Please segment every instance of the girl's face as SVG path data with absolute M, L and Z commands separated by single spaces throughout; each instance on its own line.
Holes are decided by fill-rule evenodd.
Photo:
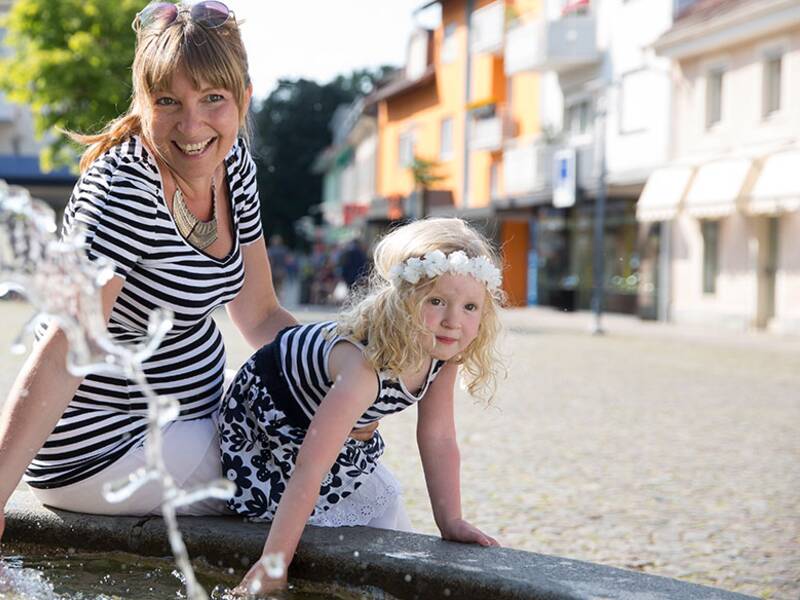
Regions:
M 460 275 L 447 273 L 437 278 L 432 289 L 424 301 L 422 312 L 423 323 L 432 336 L 426 343 L 433 357 L 442 360 L 448 360 L 462 353 L 477 336 L 487 294 L 484 284 L 469 275 Z
M 226 89 L 213 87 L 205 82 L 201 82 L 200 89 L 196 89 L 181 68 L 175 72 L 168 89 L 151 94 L 150 103 L 153 142 L 157 150 L 176 174 L 186 180 L 210 177 L 214 170 L 223 160 L 237 139 L 240 123 L 240 112 L 234 95 Z M 248 89 L 248 104 L 250 94 Z

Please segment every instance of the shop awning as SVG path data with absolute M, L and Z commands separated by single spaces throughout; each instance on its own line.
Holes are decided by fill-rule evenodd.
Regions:
M 752 167 L 752 160 L 745 158 L 729 158 L 711 162 L 700 166 L 694 178 L 688 192 L 685 203 L 685 209 L 688 214 L 697 218 L 720 218 L 730 215 L 735 211 L 737 203 Z
M 783 212 L 800 210 L 800 148 L 776 153 L 767 157 L 764 161 L 763 166 L 745 205 L 746 213 L 754 215 L 773 215 Z
M 695 169 L 688 166 L 670 166 L 657 169 L 650 175 L 637 202 L 636 209 L 637 220 L 641 222 L 666 221 L 674 218 L 683 199 Z

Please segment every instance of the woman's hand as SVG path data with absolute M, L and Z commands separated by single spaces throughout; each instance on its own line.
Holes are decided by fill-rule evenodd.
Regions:
M 377 429 L 380 421 L 375 421 L 365 426 L 360 428 L 354 428 L 351 432 L 349 437 L 358 441 L 364 442 L 368 441 L 372 438 L 374 433 Z
M 479 529 L 463 519 L 451 519 L 441 530 L 442 539 L 449 541 L 478 544 L 485 547 L 498 547 L 501 545 L 495 539 L 484 533 Z
M 270 573 L 271 567 L 266 564 L 269 560 L 261 557 L 250 569 L 246 574 L 241 582 L 231 593 L 237 596 L 252 597 L 252 596 L 261 597 L 271 593 L 283 590 L 288 587 L 287 568 L 278 569 L 282 572 L 280 576 L 275 577 L 276 573 Z

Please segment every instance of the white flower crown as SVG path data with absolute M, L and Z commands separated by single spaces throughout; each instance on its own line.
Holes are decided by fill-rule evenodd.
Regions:
M 470 275 L 479 281 L 485 284 L 488 289 L 492 291 L 500 287 L 502 280 L 500 271 L 487 256 L 481 256 L 470 258 L 462 251 L 456 251 L 448 255 L 439 250 L 435 250 L 426 254 L 421 258 L 412 257 L 403 262 L 392 267 L 389 272 L 388 277 L 392 283 L 399 284 L 402 280 L 415 285 L 423 277 L 433 278 L 449 272 L 455 274 Z

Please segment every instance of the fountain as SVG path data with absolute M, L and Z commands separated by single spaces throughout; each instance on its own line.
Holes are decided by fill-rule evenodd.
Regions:
M 169 314 L 157 313 L 151 315 L 148 340 L 137 347 L 120 347 L 108 338 L 97 291 L 113 275 L 110 266 L 86 261 L 79 237 L 58 242 L 53 212 L 21 190 L 0 186 L 0 295 L 19 293 L 30 301 L 38 315 L 24 329 L 31 330 L 40 316 L 57 321 L 66 333 L 70 344 L 68 360 L 70 371 L 80 375 L 90 370 L 121 373 L 141 383 L 149 393 L 148 466 L 106 489 L 107 499 L 121 499 L 135 492 L 145 482 L 157 477 L 164 481 L 163 518 L 104 517 L 44 509 L 26 492 L 16 492 L 8 503 L 3 552 L 6 559 L 24 564 L 26 559 L 9 559 L 9 544 L 33 543 L 53 554 L 66 547 L 67 560 L 85 564 L 99 553 L 106 559 L 115 551 L 126 551 L 145 558 L 173 553 L 191 600 L 208 597 L 195 575 L 187 555 L 203 556 L 210 568 L 240 574 L 260 556 L 265 537 L 265 525 L 244 522 L 236 517 L 181 517 L 182 534 L 178 531 L 175 507 L 207 497 L 223 498 L 232 492 L 229 482 L 218 481 L 190 490 L 178 489 L 164 468 L 160 447 L 160 427 L 178 413 L 175 401 L 152 393 L 140 367 L 171 327 Z M 327 596 L 293 596 L 299 598 L 378 598 L 387 599 L 468 598 L 472 600 L 630 598 L 691 598 L 697 600 L 737 600 L 748 596 L 652 575 L 568 559 L 503 548 L 488 549 L 447 542 L 432 536 L 359 527 L 331 528 L 306 527 L 292 566 L 292 576 L 307 580 L 333 582 L 358 589 L 355 594 L 326 591 Z M 9 579 L 0 562 L 0 597 L 4 597 L 3 583 Z M 54 561 L 33 562 L 49 570 Z M 145 598 L 143 593 L 133 592 L 133 598 Z M 13 346 L 20 351 L 21 339 Z
M 179 416 L 179 403 L 173 398 L 156 394 L 146 380 L 143 364 L 157 348 L 172 326 L 170 313 L 156 310 L 149 317 L 148 334 L 144 343 L 130 347 L 114 343 L 108 334 L 101 304 L 100 289 L 113 275 L 112 265 L 102 261 L 90 262 L 85 254 L 82 234 L 79 228 L 76 234 L 59 240 L 56 236 L 55 214 L 46 204 L 32 199 L 24 188 L 7 186 L 4 182 L 0 188 L 0 298 L 14 292 L 26 298 L 36 311 L 12 347 L 15 352 L 25 351 L 21 337 L 43 319 L 62 328 L 69 342 L 67 368 L 73 375 L 84 376 L 90 372 L 123 376 L 138 383 L 148 401 L 148 420 L 146 444 L 146 465 L 124 479 L 105 485 L 104 496 L 110 502 L 119 502 L 129 497 L 147 482 L 156 479 L 162 482 L 162 515 L 167 524 L 170 546 L 185 580 L 189 600 L 204 600 L 207 595 L 196 579 L 177 525 L 176 508 L 207 498 L 229 499 L 235 491 L 233 483 L 222 479 L 186 490 L 177 487 L 164 462 L 162 451 L 162 427 Z

